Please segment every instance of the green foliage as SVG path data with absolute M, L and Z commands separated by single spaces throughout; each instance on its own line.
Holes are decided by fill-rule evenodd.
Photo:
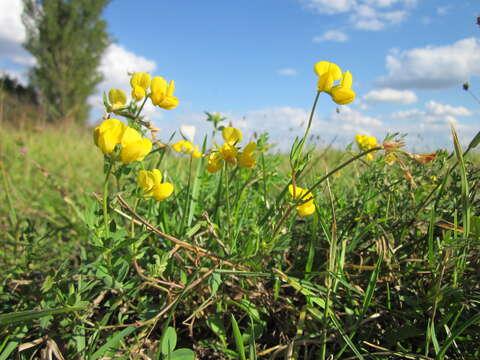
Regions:
M 480 210 L 478 153 L 464 151 L 457 142 L 454 155 L 439 149 L 428 163 L 401 149 L 394 153 L 398 161 L 388 164 L 383 150 L 375 152 L 373 162 L 349 148 L 345 150 L 306 150 L 307 156 L 299 156 L 303 170 L 297 174 L 297 184 L 313 191 L 317 211 L 310 217 L 298 217 L 286 187 L 291 181 L 289 156 L 259 151 L 254 169 L 226 167 L 214 175 L 205 171 L 205 160 L 175 155 L 167 147 L 155 148 L 142 163 L 123 164 L 109 161 L 94 146 L 90 135 L 78 129 L 47 129 L 39 133 L 8 130 L 0 132 L 1 178 L 0 225 L 2 229 L 0 299 L 0 358 L 32 359 L 39 350 L 61 353 L 65 359 L 140 358 L 181 360 L 204 359 L 252 359 L 289 357 L 299 359 L 403 359 L 474 359 L 480 357 L 480 327 L 479 308 Z M 174 194 L 163 202 L 143 198 L 135 177 L 140 169 L 160 168 L 165 179 L 175 184 Z M 109 169 L 107 217 L 103 210 L 102 184 Z M 268 138 L 264 133 L 258 141 L 258 148 L 268 149 Z M 61 155 L 53 144 L 62 144 Z
M 31 82 L 40 93 L 42 102 L 47 112 L 47 121 L 52 122 L 60 122 L 84 124 L 88 118 L 89 108 L 87 98 L 94 93 L 96 85 L 103 79 L 97 69 L 102 55 L 109 43 L 109 39 L 106 30 L 106 22 L 101 19 L 102 11 L 107 4 L 109 0 L 52 0 L 46 1 L 24 0 L 24 8 L 23 19 L 27 32 L 27 39 L 24 46 L 36 58 L 36 63 L 30 74 Z

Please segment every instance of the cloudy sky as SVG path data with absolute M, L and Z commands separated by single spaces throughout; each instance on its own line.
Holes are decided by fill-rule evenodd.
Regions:
M 105 10 L 104 16 L 114 43 L 106 51 L 100 68 L 106 79 L 98 88 L 99 94 L 113 87 L 129 91 L 127 71 L 143 71 L 175 80 L 180 106 L 171 112 L 147 107 L 147 116 L 161 128 L 163 140 L 183 124 L 197 126 L 197 141 L 208 128 L 203 111 L 219 112 L 247 133 L 269 131 L 272 139 L 282 148 L 287 148 L 294 136 L 302 133 L 315 95 L 317 78 L 313 71 L 314 63 L 325 59 L 352 73 L 357 97 L 355 102 L 339 109 L 325 93 L 320 99 L 312 131 L 326 144 L 334 139 L 339 146 L 349 142 L 356 133 L 367 133 L 382 138 L 389 132 L 407 133 L 410 146 L 418 149 L 429 150 L 450 144 L 449 124 L 454 123 L 464 142 L 480 130 L 480 105 L 461 86 L 466 80 L 470 82 L 472 92 L 480 96 L 480 27 L 475 23 L 480 11 L 480 5 L 472 0 L 249 0 L 238 1 L 210 0 L 187 0 L 175 2 L 160 0 L 143 0 L 139 1 L 113 0 Z M 21 46 L 26 34 L 20 19 L 21 0 L 0 0 L 0 69 L 25 82 L 28 68 L 35 62 Z M 92 114 L 92 123 L 101 116 L 100 97 L 95 95 L 90 101 L 98 108 Z

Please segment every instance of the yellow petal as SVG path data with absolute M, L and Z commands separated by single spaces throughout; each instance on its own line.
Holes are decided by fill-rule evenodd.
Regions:
M 217 152 L 213 152 L 209 154 L 207 166 L 207 171 L 211 173 L 214 173 L 220 170 L 222 166 L 221 159 L 221 155 Z
M 243 151 L 244 154 L 246 154 L 250 155 L 255 151 L 256 147 L 256 143 L 252 141 L 253 142 L 248 143 L 245 147 Z
M 137 182 L 139 187 L 143 189 L 144 191 L 149 192 L 156 185 L 155 180 L 155 178 L 152 172 L 145 170 L 141 170 L 138 175 Z
M 139 101 L 145 97 L 146 93 L 145 89 L 143 87 L 139 86 L 134 86 L 131 93 L 132 97 L 133 98 L 137 101 Z
M 160 171 L 161 170 L 155 169 L 153 169 L 152 172 L 154 178 L 155 184 L 160 184 L 160 183 L 162 179 L 162 175 Z
M 112 105 L 113 110 L 117 109 L 124 106 L 126 104 L 127 100 L 126 94 L 121 90 L 119 89 L 111 89 L 109 92 L 108 96 L 109 100 Z
M 163 77 L 159 76 L 155 76 L 151 81 L 151 85 L 150 85 L 152 93 L 163 93 L 164 95 L 165 96 L 167 92 L 167 83 L 165 79 Z
M 153 196 L 157 201 L 161 201 L 167 198 L 173 193 L 173 189 L 174 189 L 172 184 L 168 182 L 164 182 L 155 186 L 153 190 Z
M 138 87 L 143 88 L 144 91 L 146 91 L 150 85 L 151 81 L 151 77 L 150 74 L 142 72 L 138 72 L 133 74 L 130 80 L 130 83 L 132 88 Z
M 177 107 L 179 103 L 179 99 L 173 96 L 167 96 L 169 97 L 164 97 L 161 101 L 154 104 L 166 110 L 171 110 Z
M 334 83 L 334 79 L 332 75 L 330 73 L 326 73 L 322 75 L 321 75 L 318 80 L 318 91 L 329 92 L 332 88 Z
M 351 73 L 348 71 L 346 71 L 343 75 L 342 82 L 341 80 L 341 85 L 342 87 L 350 89 L 351 88 L 353 79 Z
M 312 193 L 310 192 L 308 192 L 308 190 L 297 186 L 293 186 L 291 183 L 289 186 L 289 192 L 293 199 L 297 199 L 301 198 L 304 200 L 312 198 Z
M 232 165 L 236 165 L 237 161 L 237 157 L 238 151 L 235 146 L 230 143 L 226 142 L 222 146 L 219 151 L 221 155 L 224 160 Z
M 124 147 L 131 143 L 135 143 L 141 139 L 141 134 L 136 130 L 130 127 L 126 127 L 126 128 L 121 139 L 121 143 L 122 147 Z
M 296 207 L 299 216 L 303 216 L 301 217 L 312 215 L 315 211 L 315 205 L 313 201 L 314 200 L 310 201 L 309 201 L 306 203 Z
M 191 153 L 191 156 L 194 158 L 199 158 L 203 155 L 202 154 L 199 150 L 198 144 Z
M 175 85 L 174 80 L 171 80 L 169 84 L 168 85 L 166 93 L 167 98 L 168 97 L 173 96 L 173 94 L 175 90 Z
M 233 144 L 241 141 L 243 137 L 243 136 L 242 132 L 238 129 L 233 127 L 225 127 L 222 132 L 222 136 L 227 143 Z
M 125 147 L 122 143 L 122 148 L 120 154 L 120 158 L 123 163 L 126 164 L 136 161 L 142 161 L 144 158 L 150 151 L 152 147 L 152 144 L 150 140 L 146 138 L 141 139 L 133 142 L 129 142 Z
M 343 105 L 348 104 L 354 101 L 356 95 L 354 91 L 349 88 L 346 88 L 342 86 L 336 86 L 331 89 L 331 95 L 334 102 L 340 105 Z
M 314 66 L 314 69 L 315 73 L 319 76 L 321 76 L 327 73 L 330 73 L 333 79 L 333 81 L 342 79 L 342 73 L 338 65 L 335 64 L 327 61 L 319 61 L 321 62 L 317 62 Z
M 183 144 L 186 141 L 182 139 L 177 142 L 171 145 L 172 149 L 176 152 L 182 152 Z
M 252 168 L 254 165 L 256 161 L 256 159 L 249 154 L 244 152 L 238 155 L 238 164 L 240 167 L 247 168 Z
M 116 145 L 120 143 L 123 133 L 126 127 L 122 122 L 115 118 L 111 118 L 106 120 L 99 126 L 94 130 L 94 140 L 96 145 L 101 149 L 104 154 L 112 153 Z

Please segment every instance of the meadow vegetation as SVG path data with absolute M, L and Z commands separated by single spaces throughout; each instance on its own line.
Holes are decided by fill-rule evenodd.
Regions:
M 480 359 L 480 167 L 475 147 L 480 143 L 480 133 L 463 149 L 452 127 L 453 152 L 441 149 L 427 155 L 407 152 L 408 136 L 392 134 L 381 140 L 359 133 L 346 149 L 317 148 L 308 135 L 318 96 L 330 96 L 339 106 L 355 100 L 350 73 L 329 62 L 315 64 L 319 87 L 305 135 L 293 142 L 290 154 L 274 154 L 267 132 L 247 141 L 240 130 L 219 115 L 206 113 L 213 133 L 195 145 L 186 138 L 175 143 L 140 116 L 146 100 L 168 111 L 178 106 L 174 83 L 142 73 L 132 75 L 130 98 L 120 89 L 113 89 L 104 98 L 106 113 L 102 123 L 93 129 L 68 126 L 0 125 L 0 194 L 0 359 L 323 359 Z

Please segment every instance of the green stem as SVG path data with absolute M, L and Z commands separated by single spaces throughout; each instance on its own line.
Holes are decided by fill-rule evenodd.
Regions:
M 284 215 L 276 226 L 273 233 L 272 238 L 273 239 L 275 238 L 278 232 L 285 221 L 295 206 L 297 206 L 307 202 L 309 199 L 305 197 L 319 186 L 323 182 L 335 173 L 348 165 L 358 159 L 362 157 L 371 152 L 377 151 L 383 148 L 379 146 L 374 148 L 364 151 L 348 160 L 335 168 L 325 175 L 319 180 L 300 197 L 292 204 L 288 208 Z
M 108 206 L 109 184 L 109 176 L 110 176 L 114 161 L 115 160 L 111 159 L 105 177 L 103 189 L 103 213 L 104 217 L 105 233 L 106 238 L 110 237 L 109 236 L 109 227 Z
M 230 227 L 231 223 L 230 224 L 231 218 L 230 210 L 229 181 L 228 170 L 228 166 L 227 162 L 224 163 L 225 179 L 226 198 L 227 212 L 227 237 L 230 242 L 230 231 L 231 231 Z

